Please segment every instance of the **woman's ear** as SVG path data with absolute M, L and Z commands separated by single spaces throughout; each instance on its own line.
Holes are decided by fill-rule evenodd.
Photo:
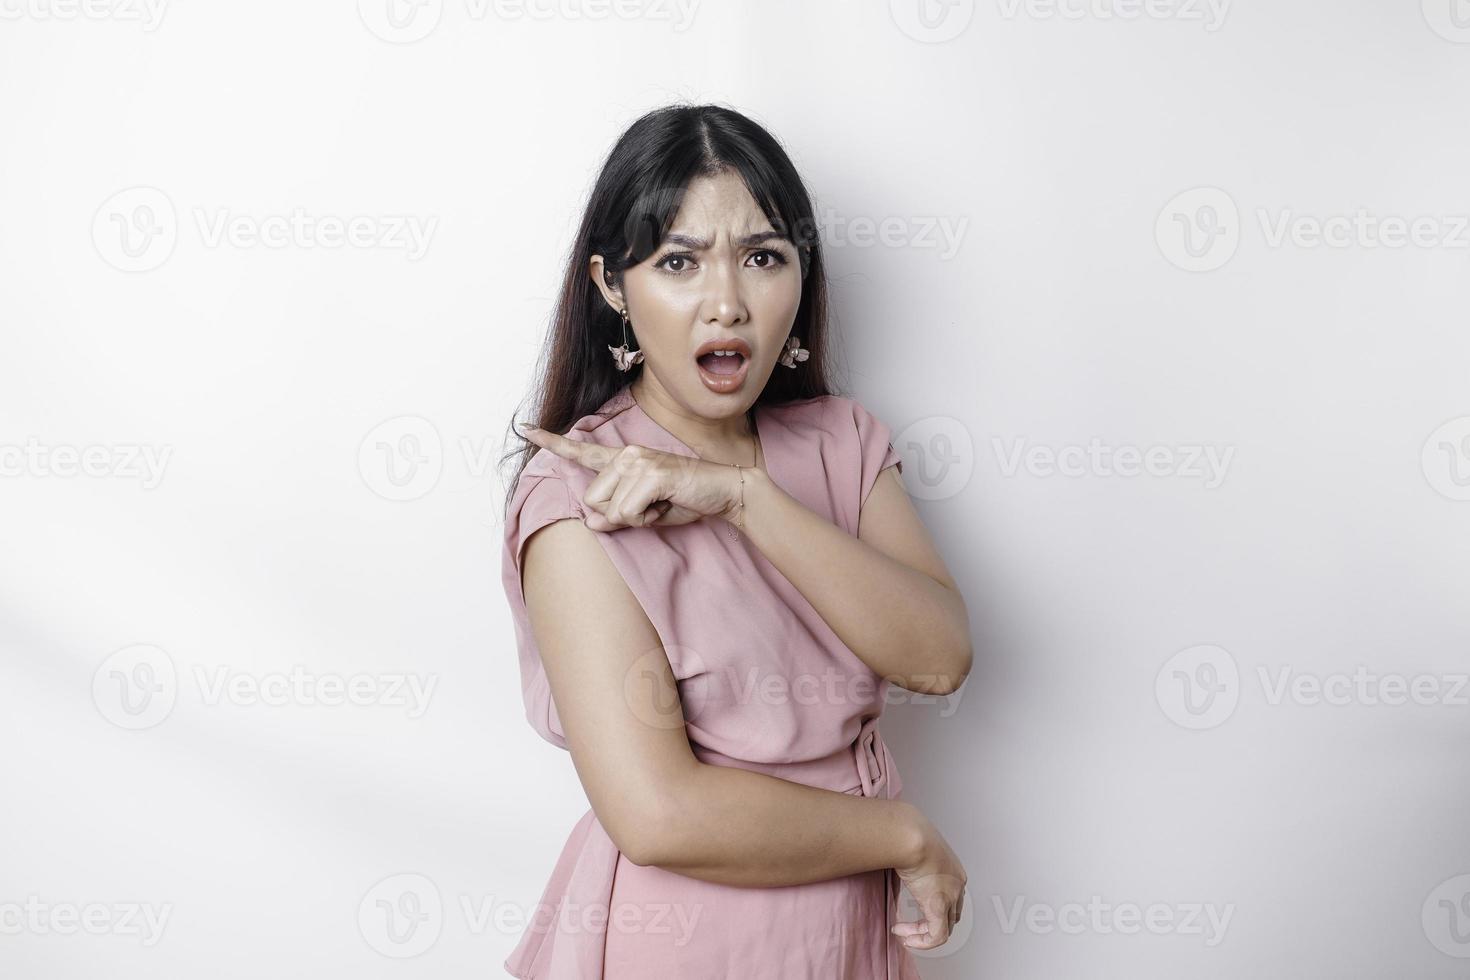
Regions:
M 609 305 L 615 311 L 623 308 L 625 304 L 621 292 L 620 276 L 606 268 L 602 255 L 593 255 L 589 263 L 589 272 L 593 280 Z

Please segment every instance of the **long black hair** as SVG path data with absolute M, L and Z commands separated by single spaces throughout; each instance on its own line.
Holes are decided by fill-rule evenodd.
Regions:
M 827 292 L 824 261 L 811 197 L 785 150 L 766 129 L 734 109 L 712 104 L 673 104 L 646 113 L 628 127 L 611 150 L 600 171 L 569 254 L 558 299 L 532 392 L 534 410 L 520 417 L 545 430 L 563 434 L 580 418 L 593 413 L 644 369 L 640 363 L 627 372 L 618 371 L 608 347 L 622 344 L 622 317 L 609 306 L 589 274 L 591 257 L 601 254 L 609 284 L 621 289 L 622 273 L 655 253 L 672 225 L 689 183 L 696 178 L 736 172 L 776 231 L 790 237 L 798 256 L 804 286 L 792 330 L 810 355 L 793 369 L 778 365 L 755 403 L 776 404 L 830 393 L 827 351 Z M 539 447 L 510 429 L 523 444 L 506 455 L 520 457 L 506 499 L 508 504 L 521 472 Z M 632 321 L 627 329 L 630 349 L 638 349 Z

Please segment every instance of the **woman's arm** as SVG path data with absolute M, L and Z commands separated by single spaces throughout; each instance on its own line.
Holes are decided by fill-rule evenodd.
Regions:
M 572 759 L 597 817 L 620 850 L 636 864 L 663 867 L 691 877 L 746 887 L 802 884 L 878 869 L 914 867 L 934 846 L 934 831 L 916 807 L 904 801 L 874 799 L 814 788 L 759 773 L 699 763 L 690 746 L 676 682 L 656 631 L 591 530 L 577 519 L 565 519 L 537 530 L 525 544 L 522 572 L 528 614 Z
M 879 473 L 861 505 L 857 537 L 851 536 L 786 493 L 760 469 L 745 470 L 639 446 L 607 447 L 532 428 L 524 432 L 532 442 L 598 473 L 583 499 L 598 532 L 651 523 L 681 524 L 711 516 L 740 521 L 750 539 L 812 605 L 843 642 L 876 673 L 911 691 L 950 694 L 964 682 L 972 661 L 968 615 L 962 599 L 892 465 Z
M 759 470 L 744 470 L 742 530 L 750 541 L 798 589 L 845 644 L 876 673 L 911 691 L 936 694 L 950 694 L 962 684 L 973 663 L 966 606 L 905 490 L 895 466 L 881 471 L 860 511 L 859 534 L 855 538 L 798 502 Z

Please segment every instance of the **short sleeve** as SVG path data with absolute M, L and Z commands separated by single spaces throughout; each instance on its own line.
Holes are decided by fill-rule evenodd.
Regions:
M 531 627 L 524 597 L 522 566 L 525 545 L 538 530 L 558 520 L 584 517 L 584 510 L 557 469 L 554 455 L 542 448 L 519 476 L 508 507 L 504 531 L 502 570 L 502 582 L 514 625 L 526 719 L 543 739 L 565 749 L 566 743 Z
M 901 475 L 902 471 L 901 457 L 892 444 L 892 430 L 887 424 L 854 400 L 849 400 L 853 424 L 856 430 L 859 455 L 861 462 L 861 489 L 858 504 L 865 502 L 881 471 L 891 465 L 897 466 Z
M 583 517 L 582 508 L 574 502 L 567 484 L 556 474 L 540 475 L 523 474 L 513 504 L 513 512 L 507 520 L 507 541 L 517 578 L 517 587 L 523 600 L 524 592 L 520 580 L 525 546 L 534 533 L 549 524 L 562 519 Z

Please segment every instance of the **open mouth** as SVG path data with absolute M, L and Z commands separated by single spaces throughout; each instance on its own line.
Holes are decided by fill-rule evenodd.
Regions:
M 733 376 L 739 373 L 747 359 L 737 351 L 713 351 L 698 358 L 698 362 L 701 368 L 712 375 L 721 376 Z
M 748 343 L 737 337 L 704 342 L 696 351 L 696 363 L 702 383 L 711 391 L 722 394 L 730 393 L 739 389 L 745 380 L 751 358 L 751 351 Z

